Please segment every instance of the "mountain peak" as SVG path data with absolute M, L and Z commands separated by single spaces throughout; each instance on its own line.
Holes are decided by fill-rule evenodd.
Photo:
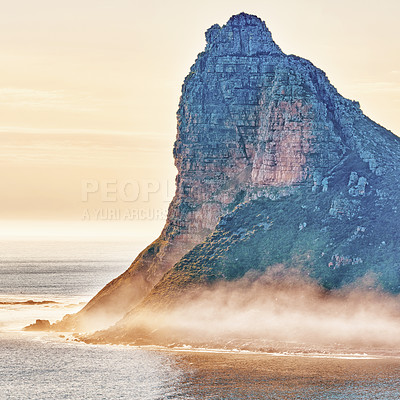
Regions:
M 247 26 L 260 26 L 265 27 L 265 22 L 255 15 L 244 13 L 246 12 L 241 12 L 241 13 L 234 15 L 228 20 L 227 25 L 238 26 L 244 27 Z
M 226 24 L 222 27 L 217 24 L 215 24 L 208 29 L 206 33 L 206 37 L 208 48 L 213 50 L 216 55 L 247 56 L 254 56 L 264 54 L 283 54 L 278 45 L 273 41 L 272 36 L 264 21 L 254 15 L 247 14 L 243 12 L 232 16 Z

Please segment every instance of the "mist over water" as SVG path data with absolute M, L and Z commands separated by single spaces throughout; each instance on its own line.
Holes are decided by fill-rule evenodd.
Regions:
M 110 275 L 115 276 L 125 267 L 120 263 L 121 255 L 129 261 L 132 256 L 129 243 L 113 245 L 111 249 L 103 243 L 38 243 L 0 243 L 1 254 L 0 267 L 3 273 L 0 285 L 0 399 L 37 400 L 64 399 L 138 399 L 142 400 L 179 399 L 231 400 L 258 399 L 324 399 L 362 400 L 371 398 L 398 399 L 400 358 L 324 354 L 324 358 L 312 356 L 287 356 L 282 352 L 272 356 L 242 352 L 197 352 L 187 346 L 183 352 L 178 347 L 153 350 L 128 346 L 90 345 L 76 342 L 73 336 L 57 333 L 35 332 L 20 332 L 21 328 L 39 318 L 55 320 L 82 307 L 79 303 L 98 291 Z M 278 269 L 266 275 L 249 274 L 238 282 L 224 283 L 192 293 L 175 309 L 163 314 L 154 315 L 158 320 L 151 320 L 150 315 L 143 321 L 160 332 L 172 326 L 176 335 L 221 348 L 234 336 L 242 338 L 241 343 L 256 343 L 275 333 L 278 338 L 294 336 L 296 324 L 288 318 L 296 302 L 303 302 L 297 313 L 300 323 L 306 310 L 313 312 L 314 318 L 321 312 L 334 317 L 336 302 L 342 306 L 340 312 L 352 319 L 354 312 L 345 307 L 345 296 L 355 296 L 358 301 L 357 315 L 361 315 L 363 305 L 359 295 L 340 293 L 328 296 L 311 282 L 299 280 L 297 275 L 282 280 L 282 273 Z M 397 299 L 366 292 L 378 309 L 373 321 L 392 322 L 397 313 Z M 281 325 L 285 321 L 293 326 L 290 331 Z M 99 256 L 102 251 L 106 262 L 102 265 Z M 314 325 L 310 322 L 303 335 Z M 378 304 L 384 304 L 383 310 L 379 310 Z M 365 310 L 376 311 L 368 306 Z M 99 260 L 95 266 L 92 260 Z
M 286 270 L 278 265 L 263 274 L 252 271 L 240 280 L 232 282 L 223 282 L 191 291 L 178 301 L 174 307 L 165 311 L 147 311 L 133 317 L 129 330 L 141 325 L 151 332 L 153 337 L 164 337 L 186 343 L 202 343 L 210 346 L 232 342 L 231 346 L 240 343 L 254 350 L 261 346 L 275 342 L 285 342 L 294 345 L 304 344 L 320 350 L 326 346 L 332 350 L 340 348 L 352 348 L 366 351 L 383 349 L 395 351 L 400 345 L 400 298 L 372 289 L 371 278 L 367 278 L 350 287 L 335 291 L 328 292 L 298 270 Z

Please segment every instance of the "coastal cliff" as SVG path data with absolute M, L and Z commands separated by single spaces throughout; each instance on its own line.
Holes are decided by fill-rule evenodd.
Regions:
M 264 22 L 254 15 L 243 14 L 232 16 L 225 26 L 213 25 L 206 33 L 206 48 L 198 56 L 184 82 L 177 115 L 178 129 L 174 150 L 175 164 L 177 168 L 176 193 L 170 205 L 166 224 L 159 238 L 140 253 L 128 270 L 108 284 L 77 314 L 65 318 L 56 328 L 78 330 L 105 328 L 125 316 L 120 326 L 135 314 L 136 308 L 163 308 L 175 302 L 188 288 L 221 280 L 234 280 L 242 277 L 251 269 L 263 271 L 274 265 L 303 268 L 306 274 L 328 289 L 339 288 L 372 273 L 374 284 L 394 293 L 400 293 L 400 217 L 397 209 L 400 198 L 400 139 L 364 115 L 358 103 L 342 97 L 330 83 L 324 72 L 300 57 L 284 54 L 274 41 Z

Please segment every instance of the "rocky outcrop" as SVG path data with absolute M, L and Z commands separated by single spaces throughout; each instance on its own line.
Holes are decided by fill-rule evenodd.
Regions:
M 23 328 L 24 331 L 45 331 L 50 330 L 51 326 L 49 321 L 47 320 L 45 320 L 37 319 L 36 322 Z
M 397 213 L 399 195 L 400 139 L 363 115 L 357 102 L 343 98 L 330 83 L 325 74 L 308 61 L 296 56 L 284 54 L 274 41 L 264 22 L 255 16 L 242 13 L 234 16 L 222 27 L 214 24 L 206 33 L 207 44 L 204 52 L 199 54 L 184 83 L 178 111 L 178 133 L 174 148 L 175 163 L 178 170 L 175 196 L 170 206 L 166 224 L 159 238 L 141 253 L 126 272 L 106 286 L 81 312 L 64 320 L 63 325 L 79 329 L 100 320 L 99 325 L 114 322 L 147 297 L 143 304 L 168 303 L 171 293 L 179 293 L 186 285 L 216 279 L 233 279 L 241 276 L 249 267 L 261 269 L 276 263 L 293 264 L 302 260 L 312 275 L 327 287 L 337 287 L 373 269 L 379 276 L 381 270 L 381 282 L 392 291 L 400 291 L 398 251 L 400 222 Z M 357 273 L 349 272 L 349 265 L 358 267 Z M 386 250 L 391 256 L 383 261 Z

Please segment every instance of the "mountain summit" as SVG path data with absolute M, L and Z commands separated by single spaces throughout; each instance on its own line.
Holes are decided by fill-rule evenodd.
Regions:
M 237 15 L 232 16 L 225 26 L 221 27 L 217 24 L 213 25 L 206 33 L 207 46 L 206 51 L 212 50 L 215 55 L 219 54 L 224 56 L 229 55 L 243 55 L 254 56 L 262 54 L 282 54 L 282 52 L 273 40 L 270 32 L 262 20 L 255 16 L 242 13 Z
M 373 285 L 395 293 L 400 293 L 400 215 L 398 208 L 400 197 L 400 139 L 364 115 L 358 103 L 342 97 L 330 83 L 324 72 L 305 59 L 283 53 L 273 40 L 270 31 L 258 17 L 242 13 L 234 16 L 224 26 L 214 25 L 206 32 L 207 45 L 204 52 L 199 54 L 184 82 L 177 115 L 178 131 L 173 151 L 178 172 L 176 179 L 176 194 L 170 205 L 166 224 L 159 238 L 141 252 L 126 272 L 109 283 L 76 315 L 67 317 L 57 326 L 72 329 L 84 329 L 90 326 L 102 327 L 115 322 L 137 306 L 164 307 L 174 302 L 188 288 L 221 280 L 236 280 L 250 270 L 264 271 L 277 264 L 301 270 L 327 289 L 340 288 L 368 275 Z

